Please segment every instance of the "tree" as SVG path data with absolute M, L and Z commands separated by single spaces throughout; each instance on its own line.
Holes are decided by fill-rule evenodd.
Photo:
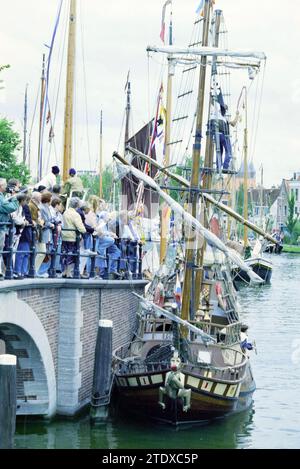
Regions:
M 296 229 L 299 217 L 299 215 L 295 215 L 295 197 L 293 191 L 292 193 L 288 200 L 288 216 L 286 226 L 288 231 L 290 235 L 290 240 L 291 244 L 295 243 L 297 241 L 297 237 L 298 237 Z
M 8 121 L 7 119 L 0 119 L 0 177 L 8 180 L 12 178 L 16 178 L 23 184 L 27 184 L 30 179 L 30 173 L 26 165 L 22 163 L 18 163 L 16 153 L 20 148 L 21 139 L 18 133 L 13 130 L 13 123 Z
M 103 172 L 103 196 L 104 200 L 109 201 L 112 199 L 113 181 L 113 173 L 111 167 L 106 167 Z M 99 196 L 100 191 L 99 184 L 99 175 L 93 175 L 85 174 L 81 176 L 83 184 L 85 188 L 90 190 L 90 195 L 95 195 Z

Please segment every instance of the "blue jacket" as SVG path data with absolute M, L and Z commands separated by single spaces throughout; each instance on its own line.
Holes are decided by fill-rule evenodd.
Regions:
M 9 199 L 11 200 L 6 200 L 3 194 L 4 193 L 0 193 L 0 223 L 8 223 L 10 222 L 10 214 L 14 212 L 18 209 L 19 205 L 19 201 L 15 198 Z M 7 231 L 7 227 L 6 225 L 2 225 L 0 224 L 0 231 Z
M 32 226 L 26 226 L 22 230 L 20 238 L 20 242 L 26 242 L 31 243 L 32 241 L 32 234 L 33 236 Z M 32 225 L 32 219 L 30 210 L 28 205 L 26 203 L 23 208 L 23 216 L 24 214 L 26 220 L 28 221 L 30 225 Z

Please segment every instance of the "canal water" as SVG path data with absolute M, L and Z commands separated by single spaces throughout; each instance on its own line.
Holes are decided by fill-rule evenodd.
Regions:
M 161 449 L 244 448 L 300 448 L 300 309 L 299 305 L 300 293 L 300 256 L 289 254 L 270 256 L 274 264 L 272 282 L 270 286 L 247 288 L 242 288 L 239 295 L 244 312 L 242 319 L 249 324 L 249 340 L 255 339 L 257 347 L 257 355 L 252 351 L 252 364 L 257 387 L 254 397 L 253 408 L 246 413 L 228 418 L 205 426 L 177 429 L 116 417 L 105 425 L 91 426 L 87 415 L 75 420 L 59 420 L 48 423 L 26 419 L 18 422 L 15 443 L 16 448 L 53 448 L 150 449 Z

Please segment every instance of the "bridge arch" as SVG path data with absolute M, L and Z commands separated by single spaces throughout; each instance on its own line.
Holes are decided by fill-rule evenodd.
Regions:
M 0 339 L 5 341 L 6 349 L 6 353 L 11 353 L 17 355 L 18 359 L 17 364 L 17 384 L 18 414 L 44 415 L 48 417 L 54 416 L 56 412 L 56 376 L 53 358 L 46 332 L 39 318 L 30 306 L 23 301 L 19 300 L 16 292 L 10 292 L 1 296 L 0 317 Z M 22 412 L 23 406 L 26 407 L 26 412 Z

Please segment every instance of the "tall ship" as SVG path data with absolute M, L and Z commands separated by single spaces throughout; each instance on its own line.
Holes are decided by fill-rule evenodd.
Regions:
M 230 60 L 229 66 L 254 70 L 258 73 L 265 54 L 253 51 L 233 51 L 218 47 L 223 16 L 220 10 L 214 11 L 213 2 L 205 0 L 203 4 L 203 12 L 197 21 L 202 27 L 202 39 L 187 49 L 177 48 L 169 40 L 169 45 L 161 48 L 150 47 L 146 50 L 167 54 L 169 66 L 168 81 L 168 93 L 172 90 L 171 80 L 174 73 L 174 62 L 186 61 L 186 67 L 200 67 L 195 119 L 193 129 L 194 141 L 189 179 L 170 171 L 171 134 L 170 99 L 167 95 L 165 157 L 162 165 L 135 148 L 128 146 L 127 151 L 131 158 L 125 158 L 116 153 L 121 177 L 133 177 L 140 181 L 139 187 L 147 188 L 157 193 L 162 201 L 161 220 L 160 266 L 147 289 L 145 297 L 140 297 L 136 331 L 133 340 L 113 353 L 113 369 L 121 408 L 136 415 L 173 425 L 203 422 L 246 410 L 251 406 L 255 383 L 251 368 L 249 352 L 256 347 L 248 341 L 247 326 L 241 322 L 241 310 L 231 276 L 232 265 L 247 273 L 250 281 L 259 284 L 263 281 L 225 241 L 214 232 L 209 214 L 212 206 L 219 209 L 248 226 L 252 224 L 222 202 L 218 196 L 223 193 L 216 181 L 221 181 L 221 185 L 235 173 L 233 166 L 226 166 L 222 161 L 221 140 L 226 137 L 228 145 L 229 132 L 223 136 L 222 124 L 226 119 L 226 109 L 218 82 L 218 69 L 227 65 L 226 60 Z M 204 105 L 206 93 L 207 70 L 211 67 L 209 102 L 209 119 L 206 142 L 205 159 L 201 161 L 201 149 L 204 121 Z M 185 226 L 183 243 L 171 244 L 168 234 L 170 213 L 173 213 L 173 226 L 180 223 Z M 155 177 L 147 170 L 141 171 L 131 163 L 133 156 L 157 171 Z M 185 194 L 183 200 L 177 201 L 169 193 L 171 183 L 177 183 L 177 190 Z M 259 232 L 259 228 L 252 226 L 255 231 Z

